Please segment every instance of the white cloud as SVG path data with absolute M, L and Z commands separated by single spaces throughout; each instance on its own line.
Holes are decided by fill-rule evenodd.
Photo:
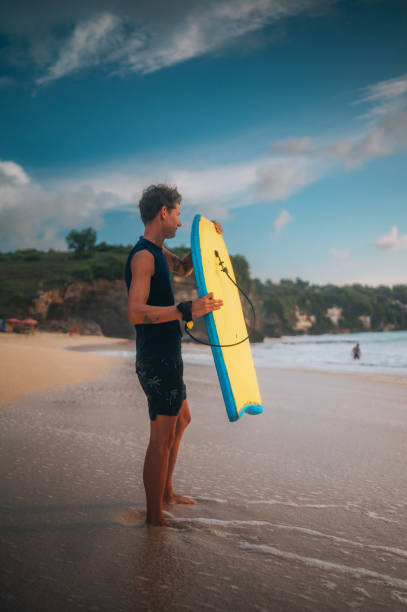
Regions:
M 344 260 L 349 259 L 350 255 L 350 249 L 348 248 L 341 249 L 331 248 L 330 253 L 333 258 L 337 260 Z
M 75 71 L 92 66 L 107 66 L 112 73 L 137 72 L 143 74 L 152 72 L 220 49 L 231 42 L 263 28 L 269 24 L 308 11 L 321 4 L 319 0 L 291 0 L 287 2 L 278 0 L 217 0 L 203 3 L 190 1 L 168 13 L 168 9 L 164 9 L 168 19 L 162 23 L 159 16 L 160 10 L 153 17 L 147 3 L 140 3 L 137 12 L 134 6 L 116 7 L 114 15 L 110 10 L 77 19 L 70 35 L 60 46 L 56 61 L 54 53 L 47 53 L 43 48 L 45 43 L 38 45 L 42 51 L 34 57 L 49 58 L 48 65 L 40 64 L 42 75 L 36 80 L 39 85 L 65 76 Z M 50 37 L 50 44 L 55 47 L 55 38 Z
M 286 210 L 282 209 L 284 210 L 281 210 L 276 220 L 275 220 L 273 224 L 274 232 L 273 236 L 278 236 L 284 228 L 285 226 L 291 222 L 293 218 L 291 214 Z
M 354 104 L 369 103 L 373 106 L 368 112 L 361 116 L 361 118 L 373 118 L 376 116 L 386 115 L 392 112 L 396 112 L 405 105 L 407 92 L 407 75 L 401 75 L 398 77 L 379 82 L 367 87 L 362 90 L 362 96 Z
M 358 138 L 346 140 L 341 140 L 328 147 L 327 153 L 344 161 L 347 167 L 352 169 L 361 165 L 368 160 L 377 157 L 387 156 L 395 152 L 399 143 L 404 145 L 404 138 L 398 138 L 398 135 L 391 126 L 387 126 L 384 121 L 380 126 Z M 400 117 L 401 127 L 404 123 L 407 127 L 407 113 Z
M 123 201 L 117 194 L 106 191 L 96 191 L 90 186 L 79 186 L 75 189 L 60 189 L 47 190 L 39 184 L 32 180 L 19 165 L 12 162 L 0 162 L 0 249 L 5 250 L 12 250 L 18 248 L 65 248 L 65 241 L 58 236 L 61 231 L 66 230 L 86 224 L 90 224 L 97 228 L 101 225 L 103 212 L 122 205 Z
M 122 209 L 135 212 L 143 189 L 149 184 L 161 182 L 178 185 L 183 197 L 183 204 L 186 221 L 197 211 L 211 218 L 221 219 L 227 217 L 231 209 L 263 201 L 269 203 L 286 198 L 310 180 L 304 169 L 300 168 L 291 160 L 270 160 L 258 159 L 246 164 L 210 167 L 200 169 L 176 168 L 155 164 L 154 171 L 139 167 L 136 172 L 133 167 L 117 172 L 105 171 L 96 176 L 89 176 L 78 179 L 71 177 L 69 181 L 56 183 L 46 188 L 30 178 L 21 166 L 12 162 L 0 162 L 0 249 L 7 250 L 18 248 L 65 248 L 64 240 L 57 236 L 60 232 L 85 225 L 92 225 L 97 229 L 102 226 L 104 211 Z M 275 230 L 279 233 L 292 218 L 287 211 L 282 211 L 275 223 Z
M 307 138 L 289 139 L 277 141 L 273 144 L 272 149 L 272 153 L 280 155 L 291 155 L 306 154 L 311 151 L 312 140 L 308 136 Z
M 30 180 L 28 176 L 24 171 L 21 166 L 11 161 L 0 161 L 0 187 L 20 185 L 24 185 L 29 184 Z
M 298 14 L 316 4 L 310 0 L 293 0 L 289 3 L 279 2 L 272 0 L 233 0 L 225 0 L 214 3 L 200 4 L 182 20 L 178 24 L 168 37 L 160 37 L 160 40 L 153 40 L 153 44 L 148 48 L 127 58 L 126 63 L 127 68 L 137 72 L 148 73 L 204 54 L 219 48 L 232 41 L 246 34 L 260 29 L 272 21 Z
M 36 83 L 40 84 L 63 77 L 70 73 L 87 67 L 96 65 L 102 62 L 108 62 L 112 60 L 112 54 L 123 41 L 121 30 L 121 23 L 119 19 L 113 15 L 109 14 L 102 14 L 95 19 L 87 22 L 78 24 L 75 28 L 70 38 L 62 48 L 57 59 L 48 69 L 45 75 L 38 79 Z
M 391 99 L 407 94 L 407 75 L 401 75 L 401 76 L 391 79 L 379 82 L 364 89 L 365 95 L 360 98 L 360 102 L 365 101 L 375 101 L 387 99 Z
M 96 177 L 87 177 L 86 182 L 96 190 L 111 190 L 125 200 L 138 202 L 143 187 L 149 184 L 161 182 L 178 185 L 183 197 L 183 206 L 191 208 L 197 207 L 209 214 L 219 213 L 224 217 L 229 209 L 250 205 L 259 201 L 269 202 L 286 199 L 303 186 L 314 180 L 307 172 L 305 167 L 290 159 L 278 159 L 259 158 L 245 164 L 206 166 L 196 169 L 185 167 L 172 167 L 167 164 L 155 163 L 154 171 L 150 168 L 140 168 L 136 169 L 132 166 L 121 172 L 106 172 Z
M 185 169 L 174 170 L 169 173 L 170 183 L 175 183 L 180 187 L 185 204 L 205 211 L 208 216 L 216 215 L 219 219 L 227 217 L 228 209 L 238 207 L 249 203 L 250 199 L 246 196 L 253 193 L 253 187 L 255 183 L 257 165 L 253 163 L 236 165 L 205 168 L 193 171 Z
M 381 118 L 379 122 L 364 133 L 347 138 L 342 138 L 330 143 L 319 143 L 309 138 L 295 140 L 279 141 L 271 148 L 271 155 L 280 157 L 282 153 L 288 158 L 296 159 L 298 164 L 308 165 L 309 171 L 316 163 L 325 165 L 341 161 L 347 169 L 352 170 L 363 165 L 367 161 L 371 159 L 390 155 L 404 148 L 407 144 L 407 111 L 400 111 L 396 113 L 391 113 Z
M 401 235 L 399 233 L 398 226 L 394 225 L 387 234 L 384 235 L 377 238 L 375 242 L 375 246 L 379 249 L 386 250 L 402 250 L 407 249 L 407 234 Z
M 337 144 L 342 144 L 344 158 L 350 167 L 356 166 L 371 158 L 389 155 L 407 146 L 407 75 L 401 75 L 400 77 L 391 79 L 374 84 L 363 90 L 364 95 L 354 103 L 373 105 L 361 118 L 370 120 L 370 129 L 357 138 L 347 140 Z
M 274 143 L 271 149 L 271 156 L 275 158 L 285 157 L 295 159 L 298 164 L 308 165 L 308 172 L 316 166 L 324 173 L 327 165 L 341 161 L 347 169 L 352 170 L 363 165 L 368 160 L 393 154 L 403 150 L 407 144 L 407 75 L 403 75 L 397 78 L 379 82 L 364 89 L 362 97 L 356 100 L 355 104 L 375 105 L 362 118 L 371 120 L 366 124 L 365 129 L 356 134 L 330 142 L 320 142 L 310 138 L 304 138 L 281 140 Z
M 299 161 L 281 158 L 276 160 L 269 159 L 260 164 L 257 172 L 258 180 L 257 186 L 260 196 L 270 201 L 286 199 L 291 195 L 316 179 L 316 176 L 310 172 L 308 164 L 304 161 Z

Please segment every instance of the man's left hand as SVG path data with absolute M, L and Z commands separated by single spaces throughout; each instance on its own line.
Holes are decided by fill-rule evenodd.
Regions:
M 223 228 L 217 221 L 213 221 L 213 222 L 215 226 L 216 231 L 220 234 L 224 233 L 223 232 Z

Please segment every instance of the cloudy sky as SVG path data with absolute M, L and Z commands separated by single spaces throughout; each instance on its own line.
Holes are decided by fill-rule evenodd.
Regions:
M 0 250 L 66 248 L 64 237 L 71 228 L 96 227 L 99 240 L 125 244 L 134 243 L 143 230 L 137 206 L 143 187 L 155 182 L 176 183 L 182 195 L 183 227 L 172 244 L 188 244 L 192 218 L 198 212 L 221 221 L 229 251 L 246 255 L 253 275 L 263 279 L 300 278 L 316 283 L 393 284 L 407 282 L 407 7 L 405 0 L 174 0 L 170 3 L 159 0 L 73 0 L 69 3 L 23 0 L 17 3 L 5 0 L 0 9 Z

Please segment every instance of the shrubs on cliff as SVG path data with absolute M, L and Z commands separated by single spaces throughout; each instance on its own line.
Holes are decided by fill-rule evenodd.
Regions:
M 265 282 L 255 279 L 253 283 L 262 306 L 267 335 L 289 334 L 295 332 L 299 312 L 309 319 L 308 333 L 323 333 L 335 331 L 346 331 L 393 329 L 407 329 L 407 285 L 400 285 L 393 287 L 370 287 L 357 284 L 340 287 L 332 285 L 319 286 L 308 283 L 299 279 L 295 281 L 285 279 L 273 284 L 269 279 Z
M 299 333 L 298 321 L 299 315 L 306 324 L 307 333 L 353 330 L 407 329 L 407 285 L 397 285 L 392 288 L 383 286 L 373 288 L 358 284 L 342 287 L 332 285 L 318 286 L 298 278 L 294 281 L 289 279 L 283 279 L 278 283 L 251 278 L 249 263 L 243 255 L 238 254 L 231 257 L 237 282 L 255 303 L 259 332 L 268 336 L 278 336 L 282 334 Z M 100 243 L 89 250 L 86 258 L 73 256 L 68 252 L 50 250 L 45 252 L 34 249 L 19 250 L 12 253 L 0 253 L 0 312 L 6 317 L 25 313 L 41 292 L 58 287 L 66 287 L 76 282 L 92 282 L 100 279 L 123 280 L 125 261 L 132 246 L 114 245 Z M 171 248 L 179 257 L 185 256 L 189 249 L 185 246 Z

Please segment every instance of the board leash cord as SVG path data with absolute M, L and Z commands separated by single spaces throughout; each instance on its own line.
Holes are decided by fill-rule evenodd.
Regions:
M 225 273 L 231 282 L 236 286 L 238 290 L 246 299 L 250 305 L 252 310 L 253 318 L 251 329 L 247 336 L 243 339 L 234 343 L 228 344 L 213 344 L 209 342 L 203 341 L 193 336 L 185 323 L 185 331 L 190 338 L 196 342 L 207 346 L 221 348 L 231 347 L 236 346 L 250 339 L 251 334 L 255 328 L 256 317 L 255 313 L 255 309 L 252 302 L 245 292 L 241 289 L 239 285 L 232 279 L 224 263 L 221 259 L 217 250 L 213 251 L 218 260 L 221 271 Z

